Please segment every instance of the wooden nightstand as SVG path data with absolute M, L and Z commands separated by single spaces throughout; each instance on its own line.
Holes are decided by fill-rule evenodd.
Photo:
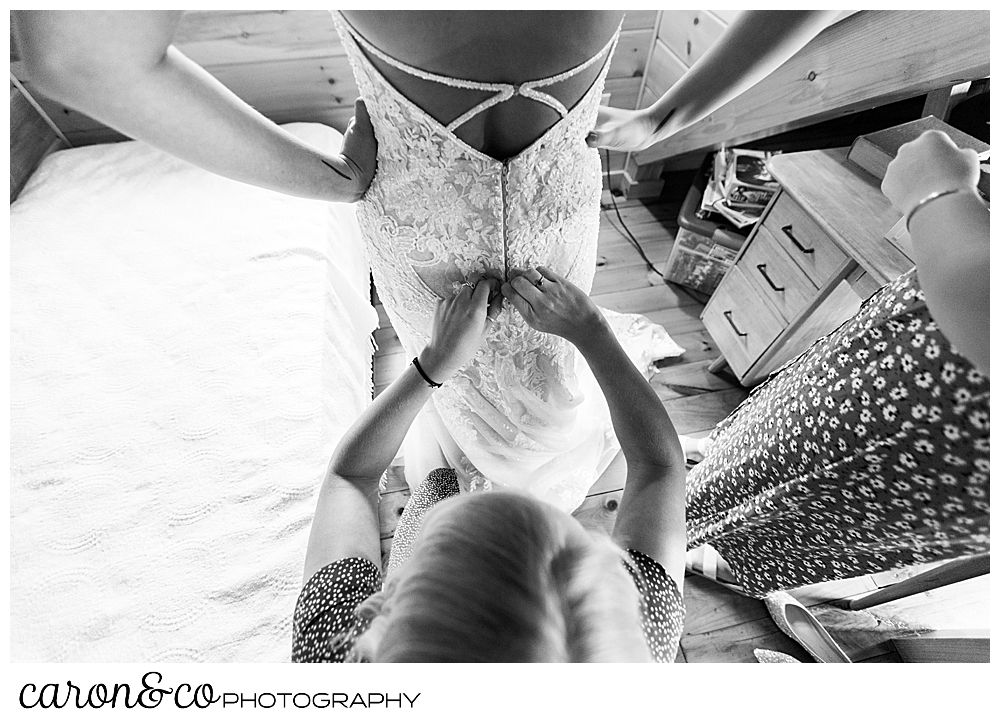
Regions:
M 778 155 L 770 160 L 770 171 L 783 188 L 770 202 L 737 258 L 702 313 L 702 320 L 734 373 L 744 386 L 754 385 L 856 313 L 862 300 L 913 266 L 913 262 L 883 236 L 900 217 L 880 191 L 878 179 L 846 162 L 847 148 Z

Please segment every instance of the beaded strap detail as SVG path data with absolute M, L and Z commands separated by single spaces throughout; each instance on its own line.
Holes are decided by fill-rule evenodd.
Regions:
M 554 97 L 535 89 L 555 84 L 568 79 L 588 68 L 607 54 L 608 59 L 613 54 L 619 35 L 621 24 L 607 44 L 594 56 L 571 69 L 550 77 L 516 84 L 482 82 L 450 77 L 428 72 L 402 62 L 388 55 L 377 48 L 355 30 L 341 12 L 340 17 L 346 30 L 365 51 L 394 67 L 412 76 L 452 87 L 482 91 L 495 92 L 493 96 L 483 101 L 461 115 L 446 126 L 447 130 L 451 132 L 484 111 L 517 95 L 531 99 L 549 106 L 558 112 L 561 118 L 569 113 L 564 104 Z

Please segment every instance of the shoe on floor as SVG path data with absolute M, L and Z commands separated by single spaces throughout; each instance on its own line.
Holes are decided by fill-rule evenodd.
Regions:
M 754 650 L 754 654 L 759 663 L 800 663 L 802 662 L 790 655 L 776 651 L 758 648 Z
M 852 663 L 851 659 L 835 641 L 808 609 L 786 592 L 776 592 L 765 596 L 764 601 L 767 609 L 779 629 L 801 645 L 817 662 L 828 663 Z

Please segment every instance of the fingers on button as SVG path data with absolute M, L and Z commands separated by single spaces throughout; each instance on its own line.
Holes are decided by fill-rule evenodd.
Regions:
M 539 275 L 549 281 L 558 282 L 563 280 L 563 277 L 549 269 L 548 267 L 542 265 L 536 266 Z
M 534 282 L 526 275 L 522 276 L 519 276 L 511 280 L 510 284 L 522 297 L 529 298 L 531 294 L 537 294 L 538 292 Z

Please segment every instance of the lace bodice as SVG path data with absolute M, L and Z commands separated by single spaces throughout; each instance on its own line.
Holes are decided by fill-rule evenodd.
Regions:
M 582 99 L 543 135 L 515 156 L 501 162 L 473 148 L 391 86 L 370 62 L 342 18 L 333 16 L 370 115 L 378 142 L 378 171 L 369 189 L 357 208 L 378 294 L 407 353 L 415 354 L 428 342 L 437 301 L 452 294 L 470 274 L 481 273 L 507 279 L 514 268 L 544 264 L 588 292 L 594 275 L 602 183 L 598 151 L 587 146 L 584 138 L 594 126 L 611 52 L 606 53 L 601 73 Z M 531 330 L 511 307 L 505 307 L 474 360 L 434 395 L 434 408 L 465 458 L 448 460 L 468 488 L 500 484 L 527 488 L 571 510 L 596 478 L 586 466 L 616 444 L 608 424 L 591 424 L 589 434 L 582 435 L 577 420 L 583 398 L 577 383 L 577 354 L 565 340 Z M 584 457 L 583 464 L 568 463 L 572 455 Z

